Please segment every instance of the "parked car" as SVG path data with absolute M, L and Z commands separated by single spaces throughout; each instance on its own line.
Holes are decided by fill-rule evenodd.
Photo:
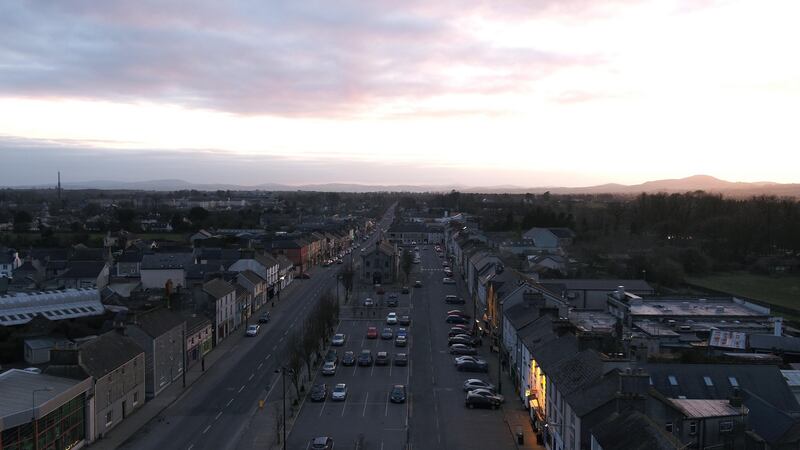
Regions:
M 268 323 L 270 319 L 270 314 L 269 312 L 265 312 L 261 314 L 258 321 L 260 323 Z
M 366 338 L 369 339 L 376 339 L 378 336 L 378 332 L 376 327 L 370 326 L 367 330 Z
M 308 450 L 334 450 L 334 440 L 329 437 L 317 437 L 312 439 L 308 446 Z
M 335 385 L 335 386 L 331 394 L 331 400 L 336 401 L 342 401 L 346 400 L 347 394 L 347 387 L 345 383 L 339 383 Z
M 393 328 L 386 327 L 382 330 L 381 335 L 381 339 L 385 340 L 389 340 L 393 338 L 394 337 L 394 333 L 392 329 Z
M 465 361 L 483 361 L 482 359 L 476 356 L 459 356 L 454 358 L 454 363 L 457 364 L 460 362 Z
M 251 337 L 257 336 L 260 327 L 256 324 L 252 324 L 254 325 L 249 325 L 246 332 L 246 336 Z
M 397 307 L 399 303 L 397 297 L 391 297 L 391 296 L 387 299 L 386 303 L 387 307 Z
M 443 284 L 455 284 L 455 280 L 453 278 L 449 277 L 446 277 L 442 279 Z
M 451 310 L 447 312 L 447 315 L 459 315 L 468 319 L 472 317 L 471 316 L 465 312 L 460 310 Z
M 480 339 L 470 336 L 463 334 L 459 334 L 448 339 L 448 345 L 463 344 L 471 347 L 475 347 L 480 343 Z
M 470 390 L 470 394 L 484 396 L 482 397 L 490 398 L 499 403 L 504 403 L 504 396 L 493 391 L 488 389 L 479 388 L 471 391 Z
M 328 375 L 330 376 L 335 375 L 336 371 L 336 363 L 331 361 L 323 363 L 322 371 L 321 371 L 323 375 Z
M 491 391 L 495 391 L 495 386 L 492 384 L 483 380 L 474 378 L 471 378 L 464 381 L 463 387 L 464 391 L 471 391 L 477 389 L 487 389 Z
M 410 316 L 406 315 L 405 315 L 401 316 L 400 316 L 398 320 L 398 324 L 405 326 L 411 325 L 410 324 L 411 321 Z
M 331 345 L 336 346 L 342 346 L 344 345 L 346 340 L 346 336 L 342 333 L 337 333 L 337 335 L 336 333 L 332 339 L 331 344 Z
M 366 307 L 370 307 L 374 306 L 374 302 L 372 298 L 367 298 L 363 301 L 363 305 Z
M 394 365 L 397 366 L 407 366 L 408 360 L 408 355 L 405 353 L 397 353 L 395 356 L 394 361 Z
M 472 335 L 471 331 L 468 330 L 464 328 L 451 328 L 448 333 L 448 337 L 452 337 L 463 334 L 468 335 Z
M 421 288 L 422 286 L 422 282 L 420 280 L 416 280 L 414 284 L 414 287 L 417 288 Z
M 313 386 L 310 393 L 310 397 L 311 401 L 317 402 L 324 401 L 327 397 L 328 387 L 327 389 L 327 384 L 323 383 L 319 384 Z
M 401 293 L 404 294 L 409 294 L 410 292 L 410 288 L 407 286 L 403 286 L 401 290 Z
M 453 272 L 449 269 L 445 269 L 444 272 L 445 276 L 449 278 L 452 278 L 453 276 Z
M 396 336 L 407 336 L 408 333 L 406 328 L 402 327 L 400 327 L 397 329 Z
M 461 324 L 465 324 L 469 323 L 469 320 L 461 316 L 455 316 L 451 315 L 446 317 L 446 322 L 449 323 Z
M 404 403 L 406 399 L 406 389 L 405 385 L 394 385 L 390 394 L 390 401 L 394 403 Z
M 357 360 L 353 351 L 346 351 L 343 356 L 341 362 L 342 365 L 347 366 L 353 366 Z
M 407 336 L 405 335 L 398 335 L 395 339 L 395 346 L 398 347 L 406 347 L 407 345 Z
M 500 407 L 500 403 L 494 399 L 478 395 L 474 395 L 470 392 L 466 393 L 465 403 L 466 407 L 471 409 L 474 408 L 479 408 L 496 409 Z
M 363 350 L 362 350 L 358 358 L 358 365 L 361 366 L 371 366 L 373 362 L 373 358 L 372 355 L 371 350 L 367 349 Z
M 478 350 L 471 346 L 459 343 L 449 345 L 449 353 L 456 355 L 476 355 Z
M 310 273 L 304 272 L 295 277 L 295 278 L 304 279 L 310 279 L 311 277 Z
M 456 364 L 457 371 L 476 372 L 488 373 L 488 363 L 482 360 L 472 361 L 468 360 L 464 360 Z
M 465 304 L 465 300 L 455 295 L 447 295 L 445 298 L 445 303 L 450 304 Z
M 384 351 L 380 351 L 376 353 L 375 361 L 375 365 L 387 365 L 389 362 L 388 352 Z
M 387 315 L 386 320 L 386 324 L 391 325 L 393 325 L 397 324 L 397 313 L 395 312 L 391 312 Z

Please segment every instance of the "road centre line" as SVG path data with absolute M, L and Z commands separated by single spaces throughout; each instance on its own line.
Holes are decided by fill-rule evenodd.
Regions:
M 211 425 L 208 425 L 204 430 L 202 433 L 202 434 L 206 434 L 209 430 L 211 427 Z
M 248 379 L 248 381 L 252 381 L 253 377 L 254 379 L 254 375 L 252 372 Z
M 262 368 L 263 364 L 264 363 L 259 363 L 257 367 L 258 371 L 259 370 Z
M 238 391 L 238 393 L 240 393 L 245 389 L 246 385 L 242 385 L 242 386 Z
M 234 399 L 232 398 L 226 403 L 226 407 L 230 406 Z
M 364 405 L 362 413 L 362 417 L 366 417 L 365 416 L 367 405 L 369 394 L 369 392 L 367 392 L 365 399 Z
M 222 414 L 222 411 L 219 411 L 215 417 L 215 421 L 219 419 Z

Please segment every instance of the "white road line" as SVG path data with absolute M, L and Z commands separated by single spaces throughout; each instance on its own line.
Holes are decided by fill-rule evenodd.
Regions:
M 263 364 L 264 363 L 259 363 L 257 367 L 258 371 L 259 370 L 262 368 Z
M 192 450 L 192 449 L 194 446 L 194 444 L 192 444 L 186 449 L 188 450 Z
M 344 417 L 346 407 L 347 403 L 347 402 L 346 398 L 343 405 L 342 414 L 341 412 L 341 417 Z
M 327 403 L 327 401 L 323 401 L 322 407 L 320 411 L 319 416 L 321 417 L 324 411 L 325 407 Z
M 226 403 L 226 407 L 230 406 L 234 399 L 232 398 Z
M 248 381 L 252 381 L 253 377 L 254 379 L 254 375 L 252 372 L 248 379 Z
M 381 448 L 380 446 L 381 450 L 385 449 L 384 448 L 384 443 L 385 442 L 381 441 Z
M 204 430 L 202 433 L 202 434 L 206 434 L 209 430 L 211 427 L 211 425 L 208 425 Z
M 386 402 L 385 412 L 385 416 L 388 416 L 388 410 L 390 398 L 390 395 L 391 394 L 387 393 Z
M 371 367 L 370 377 L 372 377 L 374 373 L 375 364 L 373 362 L 373 365 Z
M 281 337 L 279 340 L 279 342 L 283 342 L 285 338 L 286 337 Z
M 215 417 L 215 421 L 219 419 L 222 414 L 222 411 L 219 411 Z
M 272 349 L 272 351 L 275 351 L 277 349 L 277 345 L 274 345 Z
M 265 361 L 266 361 L 273 355 L 269 354 L 265 357 Z M 274 351 L 274 348 L 273 349 Z
M 369 392 L 367 392 L 365 399 L 364 405 L 362 413 L 362 417 L 365 417 L 366 410 L 369 394 Z
M 244 385 L 237 391 L 240 393 L 245 389 L 246 385 Z

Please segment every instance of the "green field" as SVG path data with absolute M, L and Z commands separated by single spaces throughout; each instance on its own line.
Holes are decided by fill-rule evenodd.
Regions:
M 755 275 L 745 272 L 735 272 L 733 273 L 726 273 L 697 278 L 691 277 L 687 278 L 687 282 L 699 286 L 732 294 L 750 298 L 800 311 L 800 276 L 782 276 L 778 277 Z

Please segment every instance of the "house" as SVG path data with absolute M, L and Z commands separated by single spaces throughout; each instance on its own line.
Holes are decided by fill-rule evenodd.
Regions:
M 220 278 L 215 278 L 203 284 L 203 290 L 207 295 L 208 301 L 208 311 L 213 314 L 214 319 L 215 339 L 214 345 L 218 345 L 223 340 L 233 331 L 234 327 L 236 292 L 234 286 Z
M 39 260 L 33 259 L 27 259 L 13 271 L 12 280 L 11 280 L 14 287 L 21 290 L 40 290 L 44 284 L 45 278 L 45 268 Z
M 269 300 L 275 295 L 276 289 L 279 279 L 279 273 L 280 265 L 277 259 L 268 254 L 258 252 L 258 253 L 247 255 L 243 255 L 235 262 L 228 267 L 228 271 L 237 272 L 251 271 L 255 273 L 266 282 L 266 296 Z
M 10 369 L 0 374 L 0 427 L 0 434 L 4 448 L 34 448 L 49 449 L 80 448 L 86 444 L 94 416 L 89 413 L 88 401 L 93 387 L 92 378 L 88 376 L 80 380 L 44 374 L 38 374 L 18 369 Z M 14 442 L 27 445 L 10 446 Z M 60 432 L 54 433 L 55 428 Z
M 387 232 L 387 239 L 390 244 L 395 244 L 399 246 L 416 245 L 426 244 L 429 242 L 430 232 L 426 224 L 417 222 L 396 222 L 391 225 Z
M 26 363 L 33 365 L 43 364 L 50 361 L 50 352 L 57 347 L 60 346 L 68 345 L 71 341 L 62 338 L 44 337 L 25 339 L 23 343 L 24 347 L 24 358 Z
M 186 323 L 186 362 L 187 370 L 191 369 L 197 363 L 207 354 L 213 349 L 214 326 L 211 320 L 201 314 L 191 313 L 183 313 Z
M 249 318 L 252 314 L 252 298 L 248 289 L 247 289 L 235 282 L 233 282 L 235 293 L 234 320 L 234 328 L 237 329 L 244 324 L 247 323 Z
M 729 399 L 668 398 L 653 392 L 652 397 L 657 401 L 651 401 L 647 408 L 649 417 L 657 423 L 663 423 L 665 431 L 673 436 L 687 448 L 708 448 L 745 449 L 745 434 L 749 412 L 748 408 L 742 404 L 742 398 L 737 395 Z
M 263 306 L 267 301 L 267 290 L 266 281 L 254 272 L 249 269 L 239 273 L 236 277 L 236 283 L 248 291 L 252 301 L 252 312 Z
M 136 249 L 124 251 L 116 260 L 116 276 L 119 277 L 140 278 L 140 270 L 143 258 L 143 253 Z
M 553 249 L 553 250 L 571 245 L 575 237 L 574 232 L 567 228 L 542 228 L 534 227 L 523 234 L 523 239 L 533 241 L 535 245 L 538 249 Z
M 155 397 L 183 374 L 184 366 L 183 340 L 186 333 L 186 321 L 180 315 L 165 309 L 159 309 L 135 316 L 132 323 L 127 326 L 126 332 L 145 352 L 146 395 L 148 399 Z
M 143 289 L 164 289 L 169 282 L 173 288 L 186 287 L 186 271 L 193 262 L 192 253 L 159 253 L 157 254 L 147 254 L 143 256 L 140 268 L 140 275 Z
M 674 450 L 681 447 L 680 443 L 670 435 L 666 434 L 661 428 L 641 412 L 633 410 L 627 410 L 621 413 L 614 413 L 601 423 L 592 429 L 591 444 L 591 450 Z
M 110 268 L 108 263 L 104 261 L 71 261 L 67 262 L 65 271 L 58 275 L 56 279 L 58 286 L 62 289 L 85 288 L 96 288 L 101 290 L 108 285 Z
M 311 254 L 310 244 L 304 240 L 297 238 L 299 239 L 282 239 L 273 241 L 271 245 L 272 251 L 274 255 L 282 255 L 289 259 L 301 274 L 311 266 Z
M 277 290 L 279 295 L 281 290 L 285 289 L 292 282 L 294 274 L 294 265 L 286 256 L 282 255 L 278 255 L 276 259 L 278 260 L 279 264 L 279 285 Z
M 90 375 L 92 382 L 92 396 L 88 399 L 88 413 L 92 416 L 86 438 L 90 443 L 102 437 L 145 403 L 146 380 L 145 367 L 145 351 L 130 338 L 122 334 L 124 329 L 103 334 L 80 345 L 63 346 L 53 350 L 51 364 L 45 371 L 49 374 L 60 374 L 66 377 L 77 372 L 80 379 Z
M 563 256 L 555 254 L 538 254 L 527 256 L 528 270 L 541 276 L 562 276 L 567 274 L 568 268 L 568 260 Z
M 14 270 L 22 264 L 22 262 L 17 251 L 13 249 L 4 248 L 0 248 L 0 277 L 12 278 Z
M 361 279 L 365 282 L 371 284 L 389 284 L 393 283 L 399 279 L 399 254 L 396 247 L 385 241 L 377 241 L 374 247 L 369 248 L 365 251 L 361 253 Z

